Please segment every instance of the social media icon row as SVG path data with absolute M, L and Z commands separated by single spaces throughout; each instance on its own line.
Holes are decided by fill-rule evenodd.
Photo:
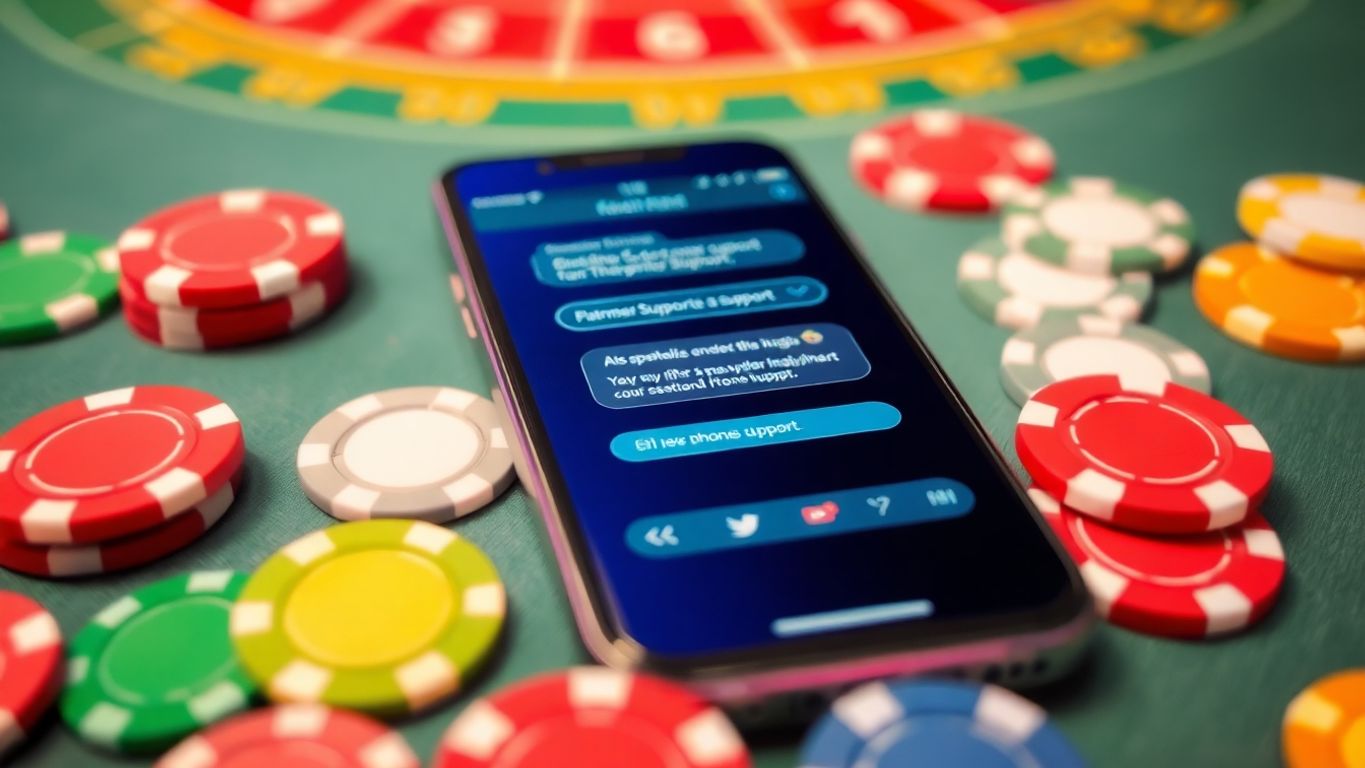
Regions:
M 779 498 L 640 517 L 629 524 L 624 532 L 629 548 L 648 558 L 670 558 L 736 548 L 748 548 L 804 539 L 821 538 L 960 517 L 973 510 L 975 498 L 969 487 L 951 478 L 934 477 L 896 483 L 829 490 L 813 495 Z
M 840 506 L 832 500 L 827 500 L 817 504 L 800 507 L 800 516 L 807 526 L 819 526 L 831 524 L 837 520 L 840 513 Z M 732 539 L 749 539 L 760 531 L 761 517 L 758 513 L 748 512 L 735 517 L 728 516 L 723 519 Z M 678 546 L 681 541 L 673 525 L 652 526 L 642 534 L 645 542 L 654 547 L 661 548 Z M 874 508 L 878 514 L 884 516 L 890 504 L 889 496 L 874 496 L 866 499 L 868 505 Z

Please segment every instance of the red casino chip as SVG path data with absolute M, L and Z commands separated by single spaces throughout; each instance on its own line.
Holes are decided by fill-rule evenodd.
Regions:
M 185 351 L 203 351 L 225 349 L 261 343 L 300 331 L 326 315 L 325 307 L 322 311 L 299 318 L 292 327 L 282 330 L 252 329 L 219 334 L 204 335 L 194 331 L 175 330 L 161 325 L 154 320 L 148 320 L 138 315 L 124 312 L 125 323 L 136 336 L 146 342 L 168 350 Z
M 704 768 L 745 768 L 751 764 L 747 749 L 736 730 L 721 711 L 680 686 L 656 678 L 623 673 L 601 667 L 580 667 L 524 680 L 471 704 L 448 728 L 439 747 L 432 768 Z
M 49 578 L 69 578 L 121 571 L 141 566 L 159 560 L 192 544 L 218 522 L 233 502 L 240 477 L 234 477 L 232 481 L 190 510 L 145 531 L 106 541 L 80 546 L 28 544 L 0 538 L 0 567 L 38 577 Z
M 154 213 L 123 233 L 118 244 L 123 279 L 134 283 L 139 293 L 155 304 L 174 307 L 221 308 L 250 306 L 295 292 L 306 283 L 319 280 L 345 259 L 342 216 L 326 204 L 299 194 L 266 190 L 234 190 L 181 202 Z
M 420 761 L 400 734 L 375 720 L 357 713 L 318 705 L 281 705 L 240 714 L 189 737 L 167 753 L 155 764 L 155 768 L 222 768 L 312 765 L 336 768 L 420 768 Z
M 1235 525 L 1260 504 L 1267 490 L 1273 470 L 1273 457 L 1261 433 L 1236 411 L 1206 395 L 1174 383 L 1154 384 L 1151 389 L 1110 374 L 1058 381 L 1035 393 L 1022 409 L 1015 434 L 1016 448 L 1022 463 L 1039 487 L 1062 500 L 1063 505 L 1118 527 L 1157 534 L 1199 533 Z
M 272 300 L 256 307 L 210 310 L 159 307 L 137 296 L 134 289 L 125 282 L 119 285 L 125 318 L 144 338 L 170 348 L 207 349 L 243 345 L 287 335 L 316 321 L 335 308 L 344 299 L 348 284 L 347 271 L 327 276 L 279 299 Z
M 27 597 L 13 592 L 0 591 L 0 757 L 10 747 L 22 740 L 56 699 L 61 689 L 64 656 L 62 639 L 58 623 L 41 605 Z
M 852 175 L 871 193 L 893 207 L 914 210 L 993 211 L 1010 198 L 1052 177 L 1055 167 L 1054 152 L 1044 139 L 1007 122 L 945 110 L 932 109 L 912 112 L 857 134 L 849 150 Z
M 121 281 L 119 287 L 124 312 L 177 332 L 196 333 L 209 337 L 229 335 L 234 333 L 267 332 L 282 334 L 303 323 L 310 317 L 334 308 L 344 296 L 348 288 L 349 272 L 342 261 L 339 269 L 333 269 L 314 282 L 309 282 L 289 294 L 249 307 L 210 309 L 164 307 L 151 302 L 128 281 Z
M 64 403 L 33 416 L 0 438 L 0 538 L 39 544 L 72 544 L 98 542 L 144 531 L 190 509 L 227 483 L 243 464 L 245 443 L 241 425 L 230 407 L 212 395 L 184 387 L 154 385 L 112 390 Z
M 1179 638 L 1200 638 L 1236 632 L 1262 619 L 1273 606 L 1284 578 L 1285 564 L 1281 542 L 1266 520 L 1257 511 L 1251 511 L 1241 524 L 1213 532 L 1175 537 L 1150 537 L 1107 526 L 1060 505 L 1054 497 L 1035 487 L 1029 493 L 1079 568 L 1100 613 L 1112 623 L 1144 633 Z

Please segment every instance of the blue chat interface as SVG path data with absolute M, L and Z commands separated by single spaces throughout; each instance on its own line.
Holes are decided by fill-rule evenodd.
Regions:
M 551 171 L 537 158 L 466 165 L 449 178 L 473 238 L 471 261 L 489 287 L 484 306 L 513 342 L 513 375 L 553 456 L 549 464 L 619 630 L 659 656 L 690 657 L 752 651 L 800 637 L 897 630 L 1033 608 L 1054 601 L 1068 588 L 1065 572 L 898 319 L 864 272 L 802 178 L 781 154 L 758 144 L 695 145 L 679 158 L 637 164 Z M 954 256 L 915 247 L 912 218 L 892 258 L 929 262 Z

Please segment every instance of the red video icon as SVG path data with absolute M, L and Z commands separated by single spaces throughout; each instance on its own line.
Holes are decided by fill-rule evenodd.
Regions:
M 834 501 L 826 501 L 821 504 L 803 507 L 801 513 L 806 525 L 821 525 L 835 522 L 840 509 Z

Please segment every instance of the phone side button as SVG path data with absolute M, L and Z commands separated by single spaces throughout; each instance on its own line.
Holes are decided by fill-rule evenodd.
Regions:
M 450 283 L 453 297 L 458 304 L 465 304 L 467 295 L 463 281 L 460 276 L 451 274 L 450 279 Z
M 467 333 L 469 338 L 474 339 L 478 338 L 478 333 L 477 328 L 471 313 L 468 307 L 461 305 L 461 313 Z

